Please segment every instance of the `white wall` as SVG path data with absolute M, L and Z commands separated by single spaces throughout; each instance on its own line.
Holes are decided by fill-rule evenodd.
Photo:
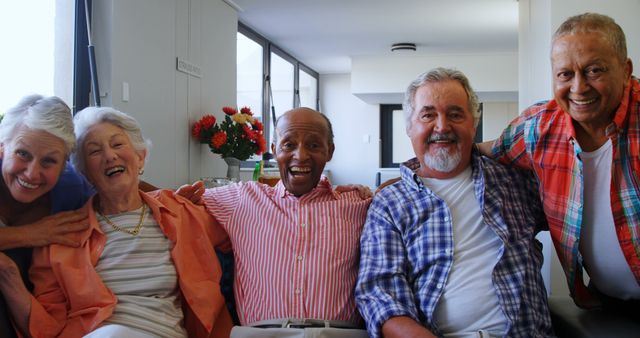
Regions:
M 402 101 L 402 96 L 408 84 L 416 78 L 419 74 L 435 67 L 446 67 L 455 68 L 465 73 L 470 80 L 473 88 L 479 94 L 480 98 L 495 101 L 513 101 L 517 100 L 518 80 L 518 53 L 485 53 L 483 54 L 426 55 L 386 57 L 373 57 L 361 56 L 352 58 L 351 89 L 354 94 L 369 103 L 398 103 Z
M 153 184 L 163 187 L 175 187 L 203 176 L 224 176 L 225 166 L 219 156 L 211 154 L 205 146 L 195 143 L 190 137 L 190 125 L 205 113 L 213 113 L 221 118 L 221 106 L 236 104 L 236 50 L 237 14 L 233 9 L 219 0 L 94 0 L 94 38 L 103 106 L 112 106 L 133 116 L 143 125 L 143 132 L 154 144 L 147 162 L 144 179 Z M 176 57 L 188 60 L 202 69 L 202 79 L 176 71 Z M 130 98 L 126 103 L 123 99 L 123 85 L 129 83 Z
M 326 166 L 331 171 L 332 184 L 346 184 L 357 183 L 374 187 L 375 183 L 375 176 L 380 163 L 379 142 L 380 137 L 379 114 L 379 105 L 368 104 L 351 94 L 351 79 L 349 74 L 320 75 L 320 104 L 321 110 L 332 121 L 335 138 L 335 150 L 333 158 Z M 369 141 L 365 142 L 367 136 Z
M 482 131 L 483 141 L 493 140 L 500 136 L 506 125 L 519 114 L 518 106 L 517 102 L 483 102 Z

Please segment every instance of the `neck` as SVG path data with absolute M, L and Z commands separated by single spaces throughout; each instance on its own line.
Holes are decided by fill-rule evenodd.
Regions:
M 1 176 L 0 177 L 0 217 L 6 225 L 20 225 L 34 222 L 45 216 L 49 215 L 51 211 L 51 205 L 49 197 L 49 193 L 44 194 L 33 201 L 28 203 L 21 202 L 14 199 Z
M 603 126 L 587 125 L 579 123 L 574 123 L 574 127 L 576 134 L 576 138 L 579 144 L 583 151 L 593 151 L 601 147 L 608 139 L 606 133 L 606 129 L 609 123 Z
M 106 215 L 112 214 L 116 214 L 125 212 L 137 209 L 142 207 L 143 202 L 137 189 L 134 189 L 133 191 L 123 195 L 101 194 L 98 195 L 98 206 L 97 210 Z

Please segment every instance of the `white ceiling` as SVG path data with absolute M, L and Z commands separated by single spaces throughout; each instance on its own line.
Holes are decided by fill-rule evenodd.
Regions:
M 237 7 L 240 21 L 264 36 L 308 66 L 322 74 L 331 73 L 350 73 L 352 56 L 378 56 L 391 55 L 390 45 L 400 42 L 411 42 L 417 45 L 417 54 L 453 54 L 471 52 L 515 52 L 518 47 L 518 0 L 224 0 Z

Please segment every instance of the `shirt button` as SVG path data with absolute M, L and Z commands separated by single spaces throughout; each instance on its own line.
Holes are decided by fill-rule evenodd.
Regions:
M 300 225 L 301 227 L 305 227 L 307 225 L 305 223 L 301 223 Z
M 438 290 L 439 289 L 443 287 L 443 284 L 442 283 L 438 283 L 437 286 Z
M 451 252 L 451 250 L 449 249 L 445 249 L 445 253 L 448 254 L 452 253 Z
M 300 255 L 298 257 L 297 255 L 297 260 L 300 261 L 304 258 L 302 257 L 304 256 Z
M 450 218 L 449 217 L 445 217 L 444 220 L 445 222 L 449 222 Z
M 301 291 L 300 289 L 295 289 L 295 294 L 298 295 L 302 292 Z

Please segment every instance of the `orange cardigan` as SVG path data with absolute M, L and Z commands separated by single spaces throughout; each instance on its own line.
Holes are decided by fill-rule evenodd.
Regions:
M 77 248 L 60 245 L 56 245 L 35 249 L 29 276 L 34 285 L 34 298 L 32 298 L 29 322 L 29 331 L 33 337 L 81 337 L 97 328 L 104 320 L 110 317 L 117 302 L 115 295 L 103 283 L 95 268 L 107 238 L 99 227 L 93 207 L 94 196 L 83 206 L 89 212 L 90 228 L 81 233 L 71 234 L 81 240 L 81 246 Z M 196 206 L 181 197 L 175 197 L 172 191 L 162 190 L 150 194 L 139 192 L 164 234 L 174 245 L 171 256 L 176 268 L 182 297 L 185 326 L 190 337 L 229 337 L 232 323 L 220 290 L 221 268 L 213 247 L 229 249 L 230 245 L 226 234 L 202 206 Z

